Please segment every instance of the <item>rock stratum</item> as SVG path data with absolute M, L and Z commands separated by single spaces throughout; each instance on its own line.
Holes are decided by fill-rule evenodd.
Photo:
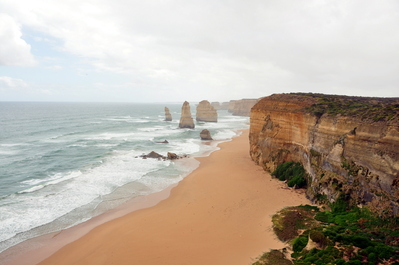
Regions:
M 211 105 L 209 101 L 205 100 L 204 100 L 200 102 L 199 103 L 196 109 L 196 119 L 197 121 L 212 122 L 217 122 L 218 117 L 217 112 L 217 110 Z
M 240 116 L 250 116 L 251 110 L 252 107 L 257 103 L 259 99 L 242 99 L 240 100 L 231 100 L 228 105 L 228 111 L 233 114 L 231 115 Z
M 354 205 L 363 205 L 380 214 L 389 216 L 394 215 L 398 216 L 399 210 L 399 98 L 369 98 L 297 93 L 299 94 L 277 94 L 263 98 L 252 108 L 250 118 L 250 154 L 252 159 L 266 170 L 271 172 L 280 164 L 287 161 L 301 162 L 309 175 L 308 180 L 307 197 L 316 202 L 332 202 L 343 196 Z
M 169 108 L 166 107 L 164 108 L 165 112 L 165 121 L 172 121 L 172 118 Z
M 191 113 L 189 102 L 185 101 L 182 106 L 180 122 L 179 123 L 179 128 L 193 128 L 195 127 Z

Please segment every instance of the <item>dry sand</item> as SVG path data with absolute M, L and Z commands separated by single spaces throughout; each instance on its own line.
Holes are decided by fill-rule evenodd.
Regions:
M 277 239 L 271 229 L 271 216 L 277 211 L 287 206 L 309 203 L 303 193 L 288 188 L 282 183 L 272 178 L 250 159 L 249 154 L 248 130 L 244 130 L 242 135 L 229 142 L 220 144 L 221 150 L 214 152 L 208 157 L 199 158 L 200 166 L 171 190 L 170 196 L 152 207 L 138 210 L 121 217 L 97 226 L 81 238 L 65 246 L 40 264 L 94 264 L 181 265 L 185 264 L 196 265 L 244 265 L 251 264 L 256 257 L 272 248 L 281 248 L 285 245 Z

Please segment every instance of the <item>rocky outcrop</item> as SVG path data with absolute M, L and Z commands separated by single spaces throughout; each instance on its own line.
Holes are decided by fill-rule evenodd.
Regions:
M 205 129 L 203 130 L 202 130 L 200 134 L 201 140 L 213 140 L 209 131 L 210 130 Z
M 308 94 L 278 94 L 261 99 L 252 109 L 250 119 L 250 155 L 254 161 L 268 171 L 273 171 L 278 164 L 287 161 L 301 162 L 309 174 L 307 194 L 309 198 L 315 201 L 334 201 L 342 194 L 348 195 L 352 204 L 366 205 L 373 210 L 383 215 L 398 215 L 399 211 L 399 99 L 362 98 Z
M 218 118 L 216 109 L 206 100 L 200 101 L 196 109 L 196 120 L 198 121 L 213 122 L 217 122 L 217 118 Z
M 161 160 L 174 160 L 182 158 L 184 158 L 188 157 L 187 155 L 179 156 L 177 154 L 170 152 L 167 153 L 167 156 L 164 156 L 154 151 L 150 152 L 151 153 L 141 155 L 140 157 L 143 159 L 151 158 Z
M 169 108 L 165 107 L 165 121 L 172 121 L 172 116 L 171 116 Z
M 191 113 L 189 104 L 186 100 L 183 104 L 181 112 L 181 116 L 179 124 L 179 128 L 195 128 L 195 127 Z
M 229 112 L 236 116 L 250 116 L 251 108 L 257 103 L 259 99 L 243 99 L 239 100 L 232 100 L 229 102 L 228 109 Z

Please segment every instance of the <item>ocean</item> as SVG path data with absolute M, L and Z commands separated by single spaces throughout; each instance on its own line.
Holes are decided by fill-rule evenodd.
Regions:
M 217 149 L 217 143 L 230 140 L 239 134 L 239 130 L 248 128 L 249 117 L 233 116 L 225 110 L 218 110 L 218 123 L 196 122 L 195 129 L 178 129 L 182 104 L 172 103 L 162 104 L 112 103 L 62 103 L 0 102 L 0 253 L 12 246 L 31 238 L 70 227 L 85 221 L 136 197 L 160 191 L 181 180 L 200 164 L 194 157 L 206 156 Z M 165 155 L 169 152 L 190 157 L 174 161 L 153 159 L 143 159 L 139 156 L 152 151 Z M 201 141 L 199 134 L 204 128 L 210 131 L 214 141 Z M 169 108 L 173 118 L 171 122 L 164 121 L 164 106 Z M 191 111 L 195 120 L 195 104 L 191 104 Z M 166 140 L 170 143 L 158 143 Z

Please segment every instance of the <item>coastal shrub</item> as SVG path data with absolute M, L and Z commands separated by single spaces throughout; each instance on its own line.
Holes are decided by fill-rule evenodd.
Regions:
M 305 170 L 302 165 L 298 162 L 288 161 L 277 166 L 276 170 L 272 172 L 272 174 L 271 175 L 277 178 L 282 181 L 287 181 L 287 185 L 290 187 L 294 187 L 295 186 L 299 188 L 301 188 L 306 187 L 307 183 L 306 178 L 307 175 Z
M 398 118 L 399 109 L 398 98 L 369 98 L 355 97 L 332 95 L 327 95 L 303 93 L 293 93 L 298 95 L 310 97 L 318 99 L 316 103 L 304 109 L 305 111 L 314 115 L 319 118 L 323 115 L 326 114 L 334 116 L 337 115 L 343 115 L 360 118 L 361 120 L 384 121 L 388 121 L 392 119 Z
M 343 207 L 342 202 L 335 205 L 335 211 L 329 211 L 311 210 L 314 214 L 314 220 L 319 222 L 312 224 L 313 228 L 310 228 L 295 238 L 292 242 L 292 248 L 294 252 L 291 255 L 294 264 L 365 264 L 381 264 L 385 261 L 389 261 L 389 264 L 399 264 L 399 241 L 398 218 L 394 218 L 384 219 L 364 208 L 353 207 L 351 208 L 347 205 Z M 309 251 L 303 248 L 307 245 L 307 237 L 318 243 L 318 247 Z M 341 196 L 340 201 L 345 200 L 345 196 Z M 310 211 L 312 206 L 308 206 Z M 304 222 L 307 224 L 311 222 Z
M 327 245 L 327 239 L 325 235 L 320 231 L 316 230 L 311 230 L 309 234 L 309 238 L 313 241 L 319 244 L 319 246 L 323 247 Z
M 286 259 L 286 258 L 283 252 L 279 250 L 272 250 L 269 252 L 264 253 L 255 263 L 251 264 L 254 265 L 276 265 L 274 264 L 283 265 L 291 265 L 293 264 L 290 260 Z
M 318 211 L 318 208 L 313 206 L 302 206 L 290 207 L 286 208 L 273 215 L 272 219 L 273 225 L 273 229 L 278 238 L 282 241 L 288 241 L 293 239 L 299 236 L 299 231 L 303 229 L 310 229 L 314 227 L 318 223 L 314 220 L 314 216 L 316 213 L 316 208 Z
M 300 236 L 294 239 L 292 247 L 294 252 L 298 252 L 302 251 L 303 248 L 306 247 L 306 246 L 308 242 L 308 236 L 302 235 L 300 235 Z

